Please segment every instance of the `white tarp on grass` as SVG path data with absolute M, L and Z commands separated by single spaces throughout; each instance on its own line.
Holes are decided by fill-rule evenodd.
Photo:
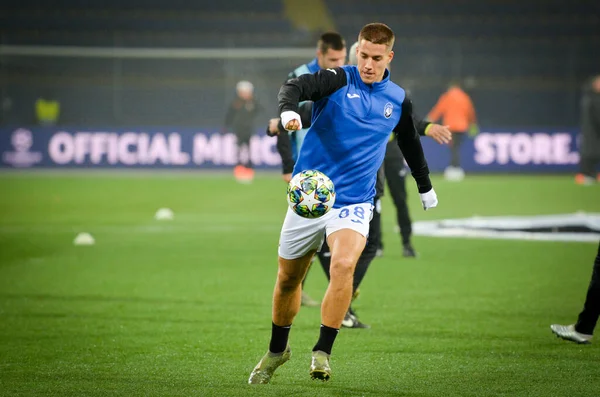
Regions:
M 414 222 L 413 227 L 413 234 L 424 236 L 482 238 L 531 240 L 550 241 L 573 241 L 598 243 L 600 239 L 600 213 L 589 213 L 579 212 L 572 214 L 566 214 L 531 216 L 506 216 L 484 217 L 474 216 L 469 218 Z M 538 229 L 548 229 L 542 231 Z

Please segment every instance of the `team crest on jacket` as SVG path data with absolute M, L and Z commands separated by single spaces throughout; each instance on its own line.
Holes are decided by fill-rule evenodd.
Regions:
M 389 102 L 385 104 L 384 110 L 384 114 L 385 118 L 390 118 L 392 114 L 393 110 L 393 105 Z

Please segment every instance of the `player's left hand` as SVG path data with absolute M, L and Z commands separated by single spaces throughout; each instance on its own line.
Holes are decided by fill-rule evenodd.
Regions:
M 448 127 L 449 126 L 444 126 L 437 124 L 431 124 L 426 133 L 426 135 L 432 138 L 440 144 L 447 144 L 451 142 L 452 138 L 452 134 Z
M 428 209 L 433 208 L 437 206 L 438 202 L 437 196 L 433 188 L 431 190 L 425 193 L 420 194 L 420 196 L 424 210 L 427 211 Z
M 270 136 L 274 136 L 279 135 L 279 131 L 278 126 L 280 119 L 281 118 L 273 118 L 269 120 L 268 131 Z
M 480 132 L 479 127 L 477 124 L 473 123 L 469 128 L 468 132 L 470 137 L 475 137 Z

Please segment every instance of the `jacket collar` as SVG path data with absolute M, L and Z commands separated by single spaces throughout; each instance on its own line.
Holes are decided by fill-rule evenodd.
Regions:
M 384 90 L 387 86 L 390 80 L 390 73 L 388 69 L 385 70 L 384 75 L 382 81 L 373 83 L 371 84 L 365 84 L 362 80 L 359 73 L 358 68 L 355 68 L 359 83 L 363 89 L 368 89 L 374 91 L 379 91 Z
M 316 56 L 312 61 L 307 64 L 306 64 L 311 74 L 314 73 L 315 73 L 320 70 Z

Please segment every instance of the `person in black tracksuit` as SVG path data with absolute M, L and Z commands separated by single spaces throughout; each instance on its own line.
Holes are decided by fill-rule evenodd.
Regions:
M 405 177 L 407 171 L 402 153 L 399 148 L 394 136 L 393 135 L 387 145 L 384 161 L 384 172 L 391 197 L 396 208 L 397 225 L 399 226 L 403 248 L 403 256 L 408 257 L 416 257 L 416 253 L 411 243 L 412 228 L 412 224 L 407 203 L 407 193 L 405 183 Z M 378 257 L 383 254 L 382 237 L 377 252 Z
M 585 84 L 581 101 L 581 132 L 580 155 L 580 174 L 578 174 L 576 181 L 582 184 L 591 184 L 595 182 L 597 177 L 600 182 L 600 174 L 597 175 L 597 167 L 600 162 L 600 74 Z
M 359 287 L 365 276 L 371 262 L 376 256 L 381 243 L 381 197 L 383 196 L 387 170 L 384 162 L 378 171 L 376 183 L 376 194 L 374 200 L 375 209 L 369 225 L 369 233 L 366 245 L 356 265 L 353 281 L 353 300 L 359 295 Z M 370 328 L 367 324 L 362 323 L 358 318 L 351 305 L 342 323 L 343 328 Z M 330 251 L 325 238 L 322 248 L 316 253 L 329 281 L 330 275 Z M 294 164 L 291 151 L 285 146 L 279 148 L 283 164 L 283 174 L 292 172 Z M 304 102 L 299 108 L 298 112 L 301 117 L 302 125 L 307 128 L 311 125 L 312 109 L 312 102 Z M 428 126 L 433 123 L 422 120 L 414 120 L 415 126 L 419 135 L 424 136 Z M 397 192 L 398 184 L 395 177 L 387 178 L 390 191 Z M 396 141 L 390 141 L 397 146 L 400 153 L 400 163 L 404 170 L 404 160 Z M 287 133 L 279 121 L 278 128 L 278 134 Z M 401 184 L 404 191 L 404 201 L 406 197 L 406 191 L 404 187 L 404 179 Z M 273 133 L 267 126 L 267 134 L 273 137 Z M 398 162 L 391 162 L 390 166 L 397 166 Z M 391 150 L 388 142 L 387 151 Z M 397 159 L 395 152 L 392 158 Z M 386 158 L 389 156 L 386 151 Z

